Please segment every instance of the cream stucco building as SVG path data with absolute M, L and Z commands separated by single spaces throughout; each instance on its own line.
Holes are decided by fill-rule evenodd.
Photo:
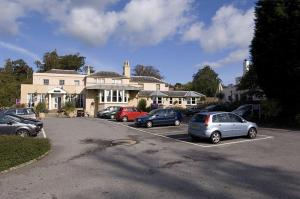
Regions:
M 157 104 L 162 107 L 172 107 L 177 106 L 182 107 L 193 106 L 197 105 L 203 95 L 193 91 L 170 91 L 167 83 L 154 77 L 144 76 L 131 76 L 129 62 L 125 60 L 123 67 L 123 74 L 119 74 L 115 72 L 105 71 L 95 72 L 97 73 L 83 75 L 71 70 L 63 70 L 55 69 L 42 73 L 33 73 L 33 84 L 21 84 L 21 103 L 22 103 L 29 107 L 35 106 L 40 102 L 44 102 L 49 110 L 57 110 L 61 109 L 66 101 L 73 101 L 77 109 L 81 109 L 92 115 L 94 115 L 96 111 L 110 106 L 137 106 L 139 100 L 144 98 L 147 102 L 147 106 L 151 106 L 152 103 Z

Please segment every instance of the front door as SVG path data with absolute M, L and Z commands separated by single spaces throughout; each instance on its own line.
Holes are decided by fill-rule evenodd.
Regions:
M 62 108 L 61 105 L 61 97 L 55 97 L 54 100 L 54 108 L 57 109 L 61 109 Z

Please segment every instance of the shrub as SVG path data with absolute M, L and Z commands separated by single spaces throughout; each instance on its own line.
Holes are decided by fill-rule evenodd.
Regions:
M 46 111 L 46 104 L 43 102 L 39 102 L 36 107 L 35 109 L 38 115 L 40 113 L 45 113 Z
M 296 123 L 300 128 L 300 114 L 296 114 L 295 119 Z
M 63 108 L 67 116 L 69 116 L 71 112 L 74 112 L 76 108 L 73 102 L 66 102 Z
M 137 107 L 138 109 L 142 111 L 146 111 L 147 109 L 147 103 L 145 99 L 140 99 L 142 100 L 139 100 Z

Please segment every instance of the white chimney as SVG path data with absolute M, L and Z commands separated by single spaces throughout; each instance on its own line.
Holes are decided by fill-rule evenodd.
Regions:
M 90 70 L 90 66 L 88 64 L 87 69 L 87 75 L 89 76 L 91 74 Z
M 123 67 L 123 75 L 128 78 L 130 78 L 130 74 L 131 70 L 130 69 L 130 65 L 128 60 L 125 60 Z

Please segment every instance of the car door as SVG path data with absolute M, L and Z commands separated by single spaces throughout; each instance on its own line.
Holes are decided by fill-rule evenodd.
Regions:
M 166 110 L 165 119 L 165 123 L 168 124 L 174 124 L 176 115 L 174 110 L 170 109 L 168 110 Z
M 213 122 L 214 128 L 215 128 L 221 132 L 223 138 L 224 137 L 231 137 L 232 135 L 232 128 L 233 128 L 230 122 L 229 117 L 227 113 L 221 113 L 213 116 Z
M 0 134 L 14 134 L 15 126 L 12 121 L 11 121 L 5 116 L 1 118 L 0 119 Z M 9 123 L 10 122 L 12 123 Z
M 234 136 L 242 136 L 247 134 L 247 126 L 243 122 L 242 118 L 234 114 L 230 113 L 227 115 L 229 115 L 230 121 L 231 122 L 233 126 L 233 130 Z

